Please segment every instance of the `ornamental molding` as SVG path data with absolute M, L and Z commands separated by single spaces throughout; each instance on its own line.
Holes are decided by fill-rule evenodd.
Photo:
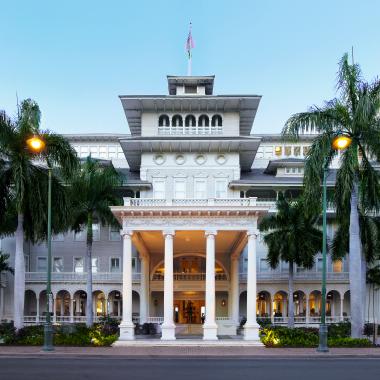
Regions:
M 123 216 L 123 225 L 124 229 L 129 231 L 134 230 L 166 230 L 216 230 L 251 230 L 256 224 L 257 216 L 241 217 L 216 218 L 214 217 L 188 217 L 184 218 L 162 217 L 131 217 Z

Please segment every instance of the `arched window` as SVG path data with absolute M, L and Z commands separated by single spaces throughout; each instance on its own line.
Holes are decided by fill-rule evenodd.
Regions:
M 198 126 L 202 126 L 201 127 L 205 126 L 209 126 L 209 118 L 208 116 L 203 114 L 203 115 L 200 116 L 198 120 Z
M 170 123 L 169 116 L 164 114 L 159 116 L 159 125 L 160 127 L 164 126 L 165 127 L 169 127 Z
M 172 117 L 172 126 L 174 127 L 183 126 L 183 120 L 181 115 L 180 115 L 177 114 Z
M 217 114 L 212 116 L 211 126 L 222 126 L 222 117 L 219 115 Z
M 194 115 L 187 115 L 185 119 L 185 126 L 187 127 L 192 126 L 190 127 L 195 127 L 196 125 L 196 119 Z

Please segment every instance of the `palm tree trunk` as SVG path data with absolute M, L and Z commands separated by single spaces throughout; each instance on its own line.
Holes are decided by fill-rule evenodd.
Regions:
M 24 215 L 20 213 L 18 215 L 18 223 L 17 228 L 15 234 L 15 264 L 14 287 L 14 325 L 16 329 L 22 328 L 24 324 L 24 308 L 25 286 L 25 273 L 24 252 L 23 248 L 24 242 L 24 229 L 23 227 Z
M 370 295 L 369 290 L 367 291 L 367 284 L 366 280 L 367 274 L 367 264 L 366 259 L 364 254 L 362 252 L 361 257 L 361 270 L 362 294 L 362 301 L 363 321 L 363 326 L 366 320 L 365 315 L 365 310 L 367 298 L 367 294 L 368 292 L 368 302 L 369 304 Z M 368 320 L 369 322 L 369 318 L 368 316 Z
M 355 179 L 351 195 L 350 225 L 349 230 L 349 270 L 350 292 L 350 302 L 351 324 L 351 338 L 360 338 L 362 335 L 364 325 L 363 316 L 363 284 L 362 277 L 363 273 L 362 268 L 361 249 L 361 245 L 359 231 L 358 199 L 358 183 Z
M 289 295 L 288 300 L 288 327 L 293 329 L 294 325 L 294 303 L 293 299 L 294 289 L 294 266 L 293 262 L 289 262 L 289 269 L 288 290 Z
M 93 324 L 93 307 L 92 284 L 92 246 L 93 240 L 92 219 L 92 215 L 90 214 L 88 215 L 87 230 L 87 252 L 86 250 L 87 255 L 86 259 L 87 267 L 87 290 L 86 313 L 86 323 L 87 327 L 91 327 Z

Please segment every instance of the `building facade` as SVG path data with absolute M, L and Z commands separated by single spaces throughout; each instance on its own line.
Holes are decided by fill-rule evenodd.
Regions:
M 52 288 L 54 303 L 53 321 L 57 323 L 83 322 L 86 314 L 86 297 L 92 296 L 95 318 L 107 315 L 121 319 L 120 339 L 133 339 L 135 323 L 157 323 L 164 340 L 173 340 L 176 335 L 189 333 L 202 334 L 204 339 L 213 340 L 222 335 L 236 335 L 240 321 L 245 320 L 244 337 L 248 340 L 258 340 L 257 318 L 268 319 L 277 324 L 286 324 L 288 316 L 288 302 L 294 302 L 296 325 L 316 325 L 320 322 L 322 258 L 317 256 L 314 269 L 295 268 L 295 293 L 289 296 L 287 289 L 288 266 L 282 262 L 276 270 L 270 269 L 266 260 L 267 250 L 257 229 L 262 217 L 275 211 L 275 204 L 279 191 L 296 198 L 302 187 L 304 161 L 315 131 L 305 131 L 298 143 L 285 143 L 279 135 L 252 135 L 252 127 L 261 97 L 256 95 L 213 95 L 214 76 L 168 77 L 169 95 L 120 96 L 131 134 L 67 135 L 80 157 L 90 156 L 109 160 L 124 177 L 124 205 L 110 208 L 122 226 L 121 230 L 94 222 L 93 269 L 93 295 L 86 295 L 85 231 L 77 234 L 72 232 L 52 237 Z M 26 284 L 25 303 L 25 324 L 43 323 L 46 301 L 46 245 L 32 245 L 25 241 Z M 350 305 L 348 264 L 345 260 L 333 262 L 329 258 L 327 278 L 327 322 L 349 321 Z M 0 290 L 0 319 L 13 319 L 13 279 L 11 275 L 3 275 Z M 14 240 L 9 238 L 1 241 L 3 250 L 14 254 Z M 329 187 L 334 184 L 338 158 L 332 165 L 328 180 Z M 334 211 L 328 209 L 330 238 L 334 232 Z

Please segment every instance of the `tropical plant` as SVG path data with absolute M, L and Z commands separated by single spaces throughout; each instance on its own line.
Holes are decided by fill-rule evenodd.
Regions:
M 0 275 L 4 272 L 8 272 L 14 274 L 14 269 L 10 266 L 8 262 L 9 258 L 9 254 L 4 253 L 1 249 L 0 251 Z
M 4 207 L 0 216 L 0 234 L 15 233 L 15 241 L 16 245 L 15 254 L 14 323 L 17 330 L 23 326 L 24 295 L 25 289 L 25 271 L 23 246 L 25 239 L 34 242 L 46 239 L 47 229 L 47 200 L 48 178 L 47 170 L 43 163 L 60 168 L 60 175 L 54 169 L 52 179 L 53 194 L 52 198 L 54 206 L 52 220 L 53 232 L 59 232 L 63 230 L 68 219 L 65 191 L 62 180 L 68 177 L 77 165 L 77 158 L 75 152 L 66 139 L 59 135 L 40 129 L 40 110 L 36 102 L 28 98 L 20 104 L 18 115 L 13 119 L 7 116 L 5 112 L 0 112 L 0 149 L 1 153 L 0 174 L 0 205 Z M 39 135 L 45 142 L 45 148 L 38 156 L 27 147 L 27 140 L 35 135 Z
M 108 206 L 120 204 L 120 200 L 117 194 L 116 190 L 120 183 L 120 178 L 118 174 L 112 166 L 104 166 L 98 161 L 88 156 L 81 168 L 73 179 L 70 185 L 70 194 L 72 214 L 72 228 L 75 232 L 86 231 L 86 243 L 87 291 L 86 314 L 86 323 L 89 328 L 93 323 L 92 298 L 92 258 L 93 236 L 93 223 L 97 221 L 104 225 L 114 225 L 118 223 Z
M 379 176 L 372 164 L 373 160 L 379 161 L 380 154 L 380 81 L 376 80 L 372 83 L 363 82 L 359 65 L 354 63 L 350 64 L 346 53 L 339 63 L 339 69 L 337 77 L 337 89 L 339 93 L 339 97 L 327 102 L 321 107 L 313 107 L 307 112 L 299 113 L 290 117 L 283 130 L 283 135 L 297 140 L 300 133 L 310 128 L 315 129 L 318 133 L 313 142 L 306 160 L 304 181 L 306 198 L 309 210 L 317 209 L 321 199 L 321 182 L 324 164 L 330 165 L 332 161 L 339 153 L 331 146 L 337 136 L 346 135 L 352 142 L 342 153 L 340 157 L 340 165 L 337 172 L 334 195 L 337 211 L 337 219 L 341 227 L 348 230 L 349 247 L 350 289 L 352 330 L 352 338 L 361 338 L 364 324 L 363 302 L 365 302 L 365 274 L 366 266 L 360 236 L 358 205 L 365 213 L 380 209 L 380 191 Z
M 317 227 L 318 217 L 305 212 L 304 208 L 304 204 L 301 199 L 293 201 L 286 199 L 281 192 L 276 203 L 277 209 L 276 214 L 265 216 L 259 226 L 260 231 L 265 232 L 264 241 L 268 248 L 268 254 L 267 259 L 270 267 L 274 269 L 278 267 L 281 260 L 289 264 L 288 292 L 289 296 L 288 309 L 288 327 L 294 327 L 294 305 L 293 301 L 294 287 L 294 264 L 301 267 L 308 268 L 313 267 L 316 254 L 321 251 L 322 241 L 322 232 Z

